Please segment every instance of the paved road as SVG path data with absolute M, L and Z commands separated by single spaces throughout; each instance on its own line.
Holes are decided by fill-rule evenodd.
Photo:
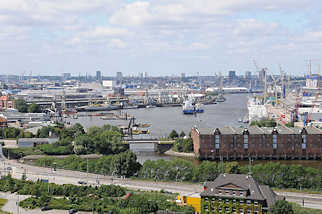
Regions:
M 201 192 L 203 187 L 199 184 L 190 184 L 175 182 L 158 182 L 137 180 L 125 179 L 116 178 L 116 177 L 98 175 L 67 170 L 59 169 L 55 172 L 48 168 L 39 167 L 22 164 L 14 160 L 6 161 L 6 166 L 11 166 L 13 174 L 13 177 L 20 179 L 23 173 L 26 172 L 27 176 L 27 179 L 35 181 L 38 179 L 49 179 L 49 182 L 60 184 L 74 184 L 78 185 L 79 180 L 86 181 L 90 184 L 94 185 L 98 183 L 101 184 L 112 184 L 130 188 L 132 189 L 149 190 L 154 190 L 159 191 L 162 189 L 170 192 L 183 194 L 188 193 Z M 304 202 L 305 207 L 315 208 L 322 209 L 322 193 L 321 195 L 285 192 L 278 192 L 278 194 L 284 196 L 288 201 L 295 202 L 301 205 L 304 198 Z M 0 164 L 0 169 L 3 169 L 3 160 Z

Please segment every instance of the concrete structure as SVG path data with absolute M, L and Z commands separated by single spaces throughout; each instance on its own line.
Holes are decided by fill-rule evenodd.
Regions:
M 19 138 L 17 141 L 18 147 L 22 148 L 29 147 L 34 147 L 38 145 L 47 144 L 51 144 L 59 141 L 59 138 Z
M 251 175 L 235 174 L 222 174 L 217 177 L 215 181 L 211 182 L 206 182 L 204 185 L 204 190 L 201 194 L 201 214 L 224 213 L 236 213 L 240 214 L 244 213 L 255 214 L 267 213 L 269 208 L 274 205 L 276 201 L 280 199 L 268 186 L 264 185 L 259 185 L 255 179 Z
M 227 160 L 246 159 L 250 157 L 256 159 L 322 159 L 322 130 L 314 127 L 300 128 L 289 128 L 285 127 L 269 128 L 260 128 L 256 126 L 252 126 L 247 129 L 229 127 L 210 129 L 193 127 L 191 134 L 194 145 L 194 153 L 201 159 L 218 159 L 222 158 Z

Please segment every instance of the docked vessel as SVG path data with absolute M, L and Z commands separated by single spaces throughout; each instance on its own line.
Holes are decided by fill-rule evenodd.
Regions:
M 195 108 L 193 104 L 190 100 L 188 100 L 184 102 L 183 109 L 183 113 L 186 114 L 194 114 L 195 112 Z
M 197 103 L 197 104 L 194 103 L 190 100 L 188 100 L 184 102 L 183 109 L 183 113 L 186 114 L 203 113 L 204 111 L 202 104 Z

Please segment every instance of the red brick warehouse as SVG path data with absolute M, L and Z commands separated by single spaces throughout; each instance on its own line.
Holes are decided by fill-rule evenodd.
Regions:
M 212 159 L 214 160 L 222 158 L 228 160 L 249 159 L 247 158 L 262 159 L 321 159 L 322 155 L 322 130 L 314 127 L 300 128 L 277 127 L 272 128 L 252 126 L 248 128 L 238 128 L 228 127 L 211 129 L 207 128 L 200 128 L 196 127 L 192 128 L 191 136 L 192 136 L 194 147 L 194 151 L 199 159 Z

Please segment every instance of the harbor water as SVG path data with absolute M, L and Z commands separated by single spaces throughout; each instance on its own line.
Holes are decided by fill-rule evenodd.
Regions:
M 242 125 L 238 121 L 239 118 L 243 118 L 248 112 L 247 107 L 247 100 L 248 102 L 247 94 L 235 94 L 231 95 L 226 95 L 226 102 L 204 106 L 204 113 L 199 113 L 195 115 L 184 115 L 182 111 L 182 107 L 171 107 L 149 108 L 122 110 L 121 111 L 135 117 L 137 122 L 142 123 L 147 123 L 151 124 L 150 131 L 150 136 L 144 136 L 147 137 L 163 137 L 168 136 L 171 131 L 175 130 L 180 133 L 183 130 L 187 135 L 193 126 L 206 127 L 211 128 L 229 126 L 238 126 Z M 105 124 L 116 125 L 114 126 L 123 125 L 128 125 L 129 121 L 121 120 L 103 120 L 98 117 L 80 117 L 77 119 L 66 119 L 72 123 L 76 123 L 77 122 L 81 124 L 86 128 L 93 126 L 102 126 Z M 137 138 L 144 137 L 143 135 Z
M 184 115 L 182 111 L 182 107 L 165 107 L 134 109 L 114 111 L 116 114 L 121 111 L 135 117 L 137 123 L 147 123 L 151 124 L 149 135 L 136 136 L 136 138 L 152 138 L 167 137 L 172 130 L 179 132 L 184 131 L 187 135 L 193 126 L 206 127 L 211 128 L 229 126 L 239 126 L 244 124 L 238 123 L 238 119 L 244 117 L 248 112 L 247 108 L 248 94 L 233 94 L 231 95 L 226 95 L 226 100 L 225 102 L 204 106 L 204 113 L 200 113 L 195 115 Z M 117 126 L 122 125 L 128 125 L 129 121 L 123 120 L 103 120 L 98 117 L 89 117 L 79 117 L 75 119 L 68 118 L 65 120 L 71 123 L 80 123 L 86 128 L 93 126 L 101 126 L 108 124 Z M 142 163 L 147 160 L 167 159 L 168 160 L 176 157 L 165 155 L 161 155 L 150 151 L 150 145 L 141 145 L 131 149 L 137 154 L 138 162 Z M 185 158 L 194 161 L 197 165 L 198 161 L 191 158 Z

